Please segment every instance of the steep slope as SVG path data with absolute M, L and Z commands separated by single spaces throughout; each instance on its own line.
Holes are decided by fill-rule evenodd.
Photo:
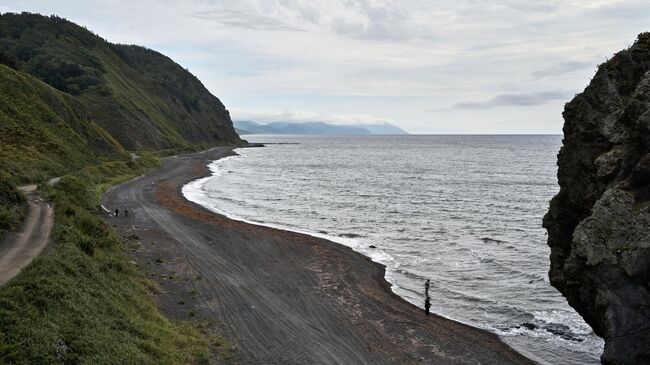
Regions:
M 96 124 L 88 120 L 87 112 L 71 97 L 22 72 L 0 65 L 0 146 L 0 176 L 4 180 L 9 180 L 15 183 L 35 182 L 76 170 L 88 164 L 99 162 L 100 157 L 125 158 L 129 155 L 109 134 Z
M 602 361 L 607 364 L 633 364 L 650 363 L 650 106 L 650 33 L 643 33 L 631 48 L 622 51 L 601 66 L 588 87 L 567 104 L 563 115 L 565 120 L 563 146 L 558 157 L 560 191 L 553 201 L 543 223 L 549 234 L 548 244 L 551 248 L 551 266 L 549 274 L 552 284 L 562 292 L 569 302 L 606 342 Z
M 55 211 L 51 238 L 57 243 L 0 288 L 0 364 L 104 363 L 109 364 L 170 364 L 207 363 L 217 343 L 212 334 L 207 335 L 190 324 L 177 323 L 162 316 L 149 294 L 154 289 L 124 252 L 123 240 L 97 215 L 100 194 L 108 187 L 133 178 L 155 168 L 157 160 L 150 151 L 138 152 L 138 158 L 132 158 L 120 141 L 132 149 L 197 149 L 205 145 L 238 142 L 225 108 L 196 78 L 164 56 L 140 47 L 111 45 L 83 28 L 59 18 L 27 14 L 0 14 L 0 236 L 19 227 L 25 214 L 26 200 L 14 187 L 20 183 L 42 182 L 48 178 L 63 175 L 56 185 L 39 188 L 39 198 L 46 198 Z M 2 243 L 6 252 L 14 252 L 10 235 Z
M 75 96 L 87 109 L 90 117 L 106 130 L 127 149 L 155 149 L 186 148 L 194 144 L 212 145 L 239 143 L 239 138 L 232 127 L 229 115 L 223 104 L 206 89 L 197 78 L 167 57 L 142 47 L 111 44 L 82 27 L 58 17 L 46 17 L 35 14 L 15 14 L 7 13 L 0 16 L 0 61 L 31 74 L 59 90 Z
M 24 197 L 15 189 L 14 184 L 37 182 L 77 170 L 88 164 L 96 164 L 103 158 L 127 158 L 128 154 L 109 134 L 96 124 L 87 120 L 87 115 L 73 98 L 22 72 L 0 65 L 0 240 L 4 237 L 5 233 L 18 228 L 26 211 L 26 203 Z

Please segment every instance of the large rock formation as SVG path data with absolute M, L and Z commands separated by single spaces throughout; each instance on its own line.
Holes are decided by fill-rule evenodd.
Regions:
M 606 342 L 602 361 L 606 364 L 650 364 L 650 83 L 650 33 L 640 34 L 634 46 L 616 54 L 612 59 L 600 66 L 589 86 L 566 105 L 563 115 L 565 120 L 563 146 L 558 156 L 560 193 L 554 197 L 543 224 L 549 234 L 548 244 L 551 248 L 551 266 L 549 274 L 552 285 L 559 289 L 570 303 Z

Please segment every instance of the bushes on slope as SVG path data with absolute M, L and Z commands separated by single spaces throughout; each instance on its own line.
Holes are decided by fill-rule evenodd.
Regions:
M 178 364 L 204 362 L 209 355 L 208 341 L 189 325 L 170 322 L 159 313 L 148 293 L 152 290 L 151 286 L 126 258 L 120 240 L 94 212 L 99 203 L 99 186 L 135 177 L 155 161 L 142 157 L 141 162 L 113 162 L 87 168 L 76 174 L 63 177 L 57 185 L 49 188 L 50 197 L 55 204 L 55 246 L 50 253 L 38 259 L 0 291 L 0 363 L 15 364 Z

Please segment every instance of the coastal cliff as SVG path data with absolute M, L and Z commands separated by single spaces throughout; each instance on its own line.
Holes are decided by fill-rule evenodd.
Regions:
M 632 47 L 618 53 L 609 61 L 601 65 L 588 87 L 566 105 L 563 115 L 565 121 L 563 146 L 558 156 L 558 177 L 560 191 L 551 202 L 549 211 L 544 219 L 544 226 L 548 231 L 548 244 L 551 248 L 550 281 L 605 341 L 605 349 L 601 359 L 606 364 L 631 364 L 650 363 L 650 82 L 650 33 L 642 33 Z
M 84 28 L 57 16 L 0 13 L 0 237 L 0 255 L 5 269 L 0 286 L 0 364 L 51 364 L 74 363 L 135 364 L 185 364 L 206 363 L 226 348 L 216 334 L 208 334 L 189 316 L 181 323 L 163 316 L 151 296 L 153 289 L 141 268 L 127 256 L 124 242 L 100 216 L 100 194 L 109 187 L 151 171 L 159 165 L 158 156 L 226 144 L 233 145 L 242 142 L 235 132 L 228 112 L 218 98 L 210 93 L 196 77 L 166 56 L 143 47 L 112 44 Z M 33 237 L 53 242 L 37 259 Z M 15 186 L 35 184 L 29 203 Z M 23 260 L 33 260 L 26 267 Z M 54 223 L 49 219 L 52 208 Z M 19 266 L 20 274 L 13 275 Z
M 77 107 L 86 120 L 96 123 L 127 150 L 178 150 L 217 145 L 229 145 L 241 142 L 232 125 L 229 113 L 219 99 L 208 91 L 198 78 L 168 57 L 153 50 L 134 45 L 113 44 L 79 25 L 60 17 L 26 13 L 19 14 L 5 13 L 0 15 L 0 63 L 38 79 L 66 95 L 68 99 L 76 101 Z

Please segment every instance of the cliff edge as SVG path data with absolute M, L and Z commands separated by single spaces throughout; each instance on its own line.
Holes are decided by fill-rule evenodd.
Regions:
M 569 302 L 605 341 L 605 349 L 601 358 L 604 364 L 633 364 L 650 363 L 650 119 L 650 33 L 642 33 L 630 49 L 621 51 L 601 66 L 587 88 L 566 105 L 564 113 L 564 140 L 558 158 L 560 192 L 552 199 L 549 211 L 544 218 L 544 226 L 548 231 L 548 244 L 551 248 L 551 264 L 549 275 L 552 285 L 562 292 Z

